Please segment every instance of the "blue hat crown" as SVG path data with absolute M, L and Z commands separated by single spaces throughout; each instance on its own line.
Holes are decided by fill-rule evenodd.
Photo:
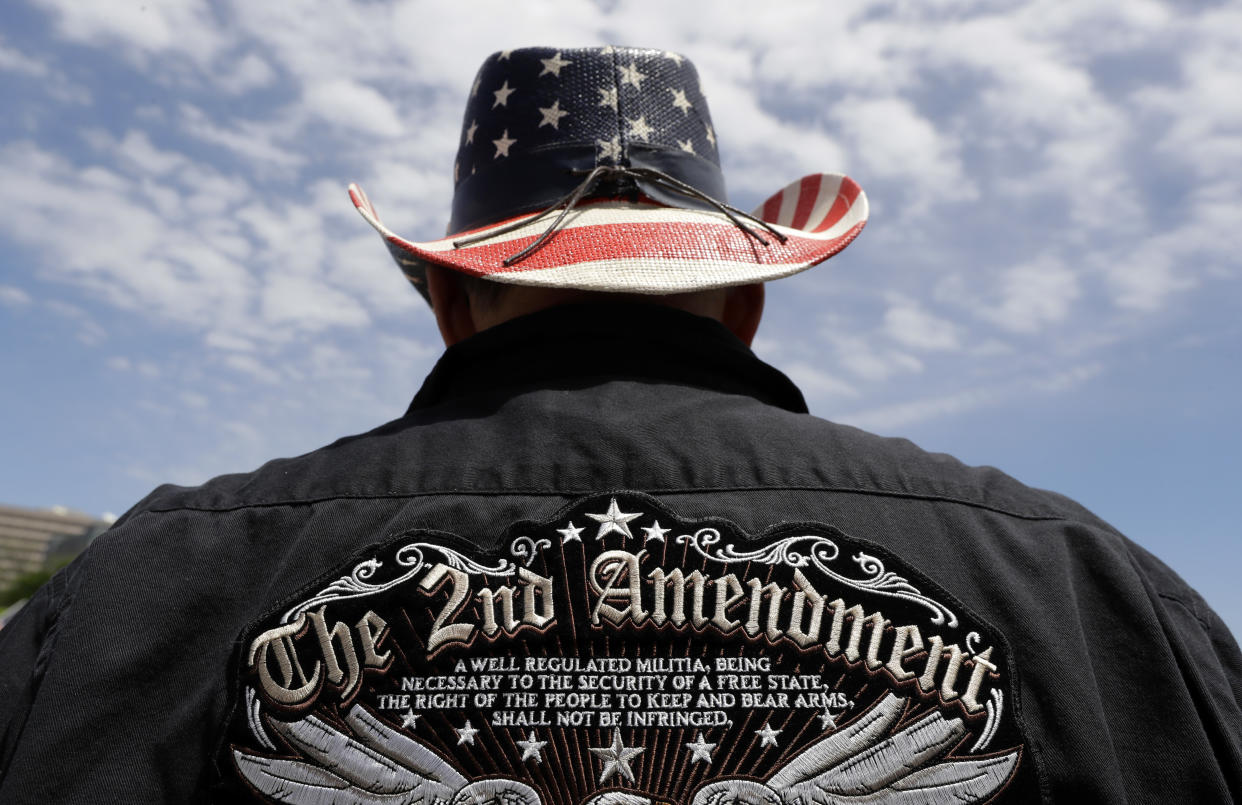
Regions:
M 460 232 L 548 207 L 580 185 L 583 174 L 604 165 L 653 170 L 684 183 L 714 199 L 725 201 L 725 188 L 709 111 L 693 64 L 683 56 L 665 51 L 622 47 L 560 49 L 537 47 L 497 52 L 485 61 L 472 84 L 454 168 L 455 194 L 449 232 Z M 638 179 L 628 184 L 601 183 L 592 196 L 621 195 L 638 191 L 661 202 L 681 206 L 699 206 L 695 201 Z

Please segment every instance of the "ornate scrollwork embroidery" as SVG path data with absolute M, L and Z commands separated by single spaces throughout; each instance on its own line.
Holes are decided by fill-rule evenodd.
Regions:
M 851 578 L 828 566 L 839 558 L 840 551 L 836 543 L 828 537 L 817 535 L 799 535 L 787 537 L 754 550 L 746 551 L 739 550 L 731 543 L 718 547 L 721 537 L 717 529 L 708 527 L 700 529 L 693 534 L 684 534 L 676 538 L 677 543 L 689 545 L 705 558 L 721 563 L 756 562 L 767 564 L 779 564 L 798 569 L 813 566 L 827 577 L 858 590 L 910 601 L 924 607 L 932 613 L 930 620 L 935 625 L 957 626 L 958 620 L 954 612 L 944 605 L 924 594 L 905 578 L 886 569 L 882 559 L 860 552 L 851 558 L 867 576 L 863 578 Z

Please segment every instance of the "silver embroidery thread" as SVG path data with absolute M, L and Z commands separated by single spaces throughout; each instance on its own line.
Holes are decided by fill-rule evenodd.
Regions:
M 785 538 L 751 551 L 740 551 L 731 543 L 715 548 L 722 538 L 715 528 L 706 527 L 677 537 L 677 543 L 690 545 L 704 558 L 722 563 L 755 562 L 766 564 L 778 564 L 800 569 L 812 565 L 829 578 L 857 590 L 905 600 L 921 605 L 932 613 L 931 624 L 955 627 L 959 624 L 956 614 L 946 606 L 924 594 L 905 578 L 886 569 L 882 559 L 859 551 L 852 559 L 869 576 L 860 580 L 846 576 L 827 566 L 839 557 L 840 552 L 837 544 L 827 537 L 815 535 L 798 535 Z M 804 547 L 797 549 L 802 542 L 810 542 Z

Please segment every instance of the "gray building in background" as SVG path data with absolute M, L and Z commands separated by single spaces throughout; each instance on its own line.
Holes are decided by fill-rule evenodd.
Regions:
M 60 507 L 48 509 L 34 509 L 0 504 L 0 590 L 7 588 L 21 575 L 40 570 L 48 564 L 75 556 L 96 536 L 110 526 L 109 521 Z

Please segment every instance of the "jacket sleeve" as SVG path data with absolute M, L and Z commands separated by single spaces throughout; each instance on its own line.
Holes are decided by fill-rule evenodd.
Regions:
M 1145 573 L 1165 637 L 1175 654 L 1197 710 L 1197 719 L 1215 754 L 1215 759 L 1235 801 L 1242 802 L 1242 651 L 1225 623 L 1199 594 L 1162 562 L 1140 548 L 1136 550 L 1137 563 Z
M 70 608 L 80 578 L 85 556 L 81 557 L 54 575 L 22 608 L 10 623 L 0 630 L 0 782 L 6 775 L 10 760 L 19 741 L 29 712 L 55 647 L 58 626 Z

